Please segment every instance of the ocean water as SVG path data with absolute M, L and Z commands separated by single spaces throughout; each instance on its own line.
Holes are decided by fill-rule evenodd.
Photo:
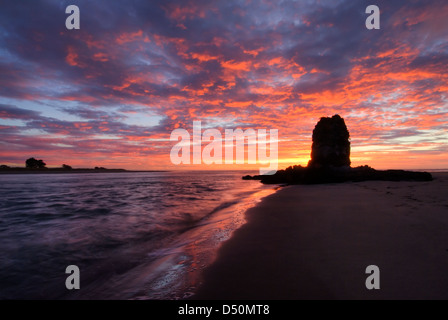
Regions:
M 174 299 L 185 298 L 193 294 L 201 280 L 201 271 L 213 261 L 218 247 L 233 231 L 244 223 L 244 212 L 264 196 L 274 192 L 273 186 L 264 186 L 257 181 L 244 181 L 240 178 L 247 172 L 158 172 L 130 173 L 0 175 L 0 299 Z M 66 277 L 65 270 L 68 265 L 77 265 L 80 269 L 81 289 L 69 291 L 65 286 Z

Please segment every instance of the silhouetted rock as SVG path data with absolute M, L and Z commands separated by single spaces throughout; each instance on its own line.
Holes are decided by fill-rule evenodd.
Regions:
M 362 166 L 353 168 L 349 167 L 333 167 L 313 168 L 298 166 L 293 166 L 283 170 L 279 170 L 275 175 L 263 175 L 250 177 L 253 180 L 259 180 L 265 184 L 277 184 L 281 183 L 294 184 L 309 184 L 332 183 L 338 183 L 350 181 L 367 181 L 371 180 L 394 181 L 432 181 L 432 175 L 427 172 L 416 172 L 400 170 L 376 170 L 368 166 Z M 247 175 L 245 180 L 248 180 Z
M 284 170 L 279 170 L 273 175 L 268 175 L 244 176 L 243 180 L 259 180 L 265 184 L 278 184 L 282 183 L 291 184 L 303 184 L 336 183 L 350 181 L 363 181 L 372 180 L 395 181 L 432 181 L 432 175 L 427 172 L 415 172 L 400 170 L 386 170 L 384 171 L 376 170 L 366 165 L 354 168 L 350 168 L 350 148 L 349 133 L 344 120 L 338 114 L 331 117 L 324 117 L 317 123 L 313 132 L 313 140 L 311 158 L 307 167 L 297 166 L 291 166 Z
M 308 164 L 308 167 L 313 167 L 318 168 L 330 166 L 340 167 L 343 166 L 350 166 L 350 147 L 349 134 L 344 119 L 337 115 L 332 116 L 334 117 L 322 117 L 313 130 L 312 141 L 311 159 Z
M 69 165 L 63 164 L 62 167 L 62 169 L 67 170 L 72 170 L 72 167 Z

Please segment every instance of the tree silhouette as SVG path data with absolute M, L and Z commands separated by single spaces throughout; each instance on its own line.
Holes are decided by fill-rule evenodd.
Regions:
M 73 168 L 69 165 L 64 164 L 63 163 L 62 168 L 66 170 L 70 170 Z
M 26 160 L 26 168 L 35 169 L 41 169 L 45 168 L 46 164 L 43 160 L 37 160 L 34 158 L 30 158 Z

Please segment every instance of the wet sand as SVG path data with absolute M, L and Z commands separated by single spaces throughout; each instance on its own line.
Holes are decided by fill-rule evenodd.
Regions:
M 193 299 L 448 299 L 448 173 L 434 173 L 435 180 L 430 182 L 393 182 L 375 181 L 338 184 L 289 186 L 268 197 L 246 213 L 248 222 L 234 233 L 220 248 L 217 259 L 204 273 L 204 280 Z M 365 284 L 368 275 L 364 272 L 369 265 L 377 265 L 380 270 L 380 290 L 367 290 Z

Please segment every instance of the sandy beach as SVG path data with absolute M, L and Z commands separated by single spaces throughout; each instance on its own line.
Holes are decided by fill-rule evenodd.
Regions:
M 267 198 L 246 213 L 248 222 L 234 233 L 220 248 L 217 259 L 204 273 L 204 282 L 193 299 L 448 299 L 448 201 L 446 197 L 448 189 L 448 173 L 434 173 L 434 182 L 396 182 L 374 181 L 337 184 L 287 186 Z M 368 275 L 364 272 L 369 265 L 377 265 L 380 270 L 380 290 L 367 290 L 365 284 Z

